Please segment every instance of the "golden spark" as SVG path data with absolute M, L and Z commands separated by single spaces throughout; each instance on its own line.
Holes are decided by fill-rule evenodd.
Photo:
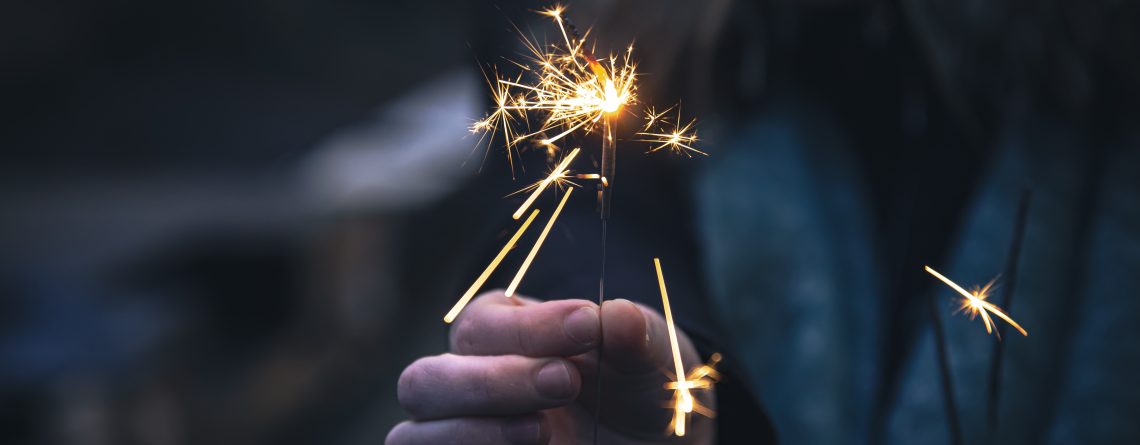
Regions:
M 1027 331 L 1023 328 L 999 307 L 987 301 L 994 283 L 992 280 L 987 284 L 970 292 L 960 286 L 930 267 L 925 265 L 925 270 L 952 288 L 964 297 L 961 301 L 957 313 L 968 312 L 971 320 L 980 315 L 984 322 L 987 333 L 994 333 L 1000 340 L 1000 334 L 997 335 L 995 321 L 990 317 L 991 313 L 1005 321 L 1019 331 L 1024 336 L 1028 336 Z
M 480 146 L 485 139 L 489 154 L 491 143 L 500 135 L 504 138 L 508 161 L 514 174 L 514 154 L 520 152 L 518 144 L 528 141 L 545 148 L 549 161 L 557 151 L 555 143 L 572 135 L 600 133 L 602 142 L 598 178 L 601 185 L 598 194 L 602 219 L 608 219 L 615 173 L 618 118 L 624 110 L 634 115 L 641 114 L 649 118 L 644 132 L 639 134 L 643 141 L 654 145 L 650 152 L 665 149 L 690 156 L 694 153 L 707 155 L 696 148 L 695 121 L 665 129 L 657 129 L 654 124 L 675 107 L 659 112 L 652 109 L 639 113 L 635 108 L 638 102 L 636 82 L 638 75 L 633 58 L 634 45 L 627 46 L 624 51 L 598 58 L 588 38 L 590 29 L 581 34 L 565 17 L 565 7 L 557 5 L 536 12 L 553 21 L 561 38 L 549 43 L 542 42 L 516 28 L 524 48 L 524 55 L 518 60 L 507 60 L 520 71 L 515 76 L 504 76 L 496 69 L 484 71 L 495 106 L 484 118 L 475 122 L 469 130 L 480 135 Z M 525 204 L 513 217 L 520 218 L 529 204 Z
M 472 126 L 472 131 L 481 132 L 497 129 L 504 134 L 509 148 L 526 139 L 541 137 L 539 144 L 549 145 L 578 130 L 591 131 L 607 114 L 616 113 L 623 107 L 636 102 L 635 87 L 636 65 L 631 62 L 632 46 L 622 55 L 599 60 L 585 47 L 586 37 L 572 36 L 562 16 L 563 8 L 555 7 L 539 12 L 555 20 L 563 39 L 561 44 L 543 45 L 534 40 L 523 37 L 522 41 L 528 53 L 523 62 L 512 62 L 529 75 L 525 80 L 522 76 L 513 79 L 496 76 L 492 86 L 492 98 L 496 104 L 496 110 Z M 518 125 L 527 123 L 526 115 L 529 111 L 545 115 L 537 129 L 519 130 Z
M 706 364 L 694 368 L 684 379 L 684 386 L 692 390 L 711 390 L 720 377 L 719 373 L 716 368 L 722 358 L 720 353 L 713 353 Z M 682 385 L 679 380 L 667 382 L 663 387 L 667 390 L 673 390 L 674 394 L 672 399 L 666 407 L 674 411 L 669 428 L 669 433 L 677 433 L 679 424 L 681 429 L 678 435 L 682 437 L 685 433 L 684 418 L 686 411 L 677 408 L 681 402 L 681 391 Z M 709 418 L 715 417 L 715 411 L 709 407 L 704 406 L 693 397 L 692 411 Z
M 519 219 L 526 210 L 533 204 L 536 199 L 551 183 L 556 183 L 560 188 L 568 177 L 567 170 L 570 163 L 578 154 L 581 149 L 575 148 L 551 171 L 547 177 L 523 190 L 527 190 L 533 188 L 533 191 L 512 216 L 513 219 Z
M 505 292 L 506 297 L 512 297 L 530 265 L 540 249 L 543 243 L 574 189 L 568 189 L 549 219 L 546 225 L 540 234 L 525 260 L 508 287 Z
M 677 116 L 672 122 L 671 128 L 668 128 L 670 120 L 662 116 L 670 110 L 655 114 L 651 109 L 646 115 L 647 122 L 643 131 L 636 134 L 642 138 L 637 141 L 646 142 L 655 145 L 647 151 L 651 153 L 665 149 L 677 154 L 681 154 L 691 157 L 693 153 L 707 156 L 707 153 L 692 147 L 698 140 L 695 130 L 695 118 L 682 125 L 680 110 L 678 106 Z
M 483 285 L 502 260 L 514 246 L 525 231 L 538 214 L 539 210 L 535 209 L 514 234 L 475 281 L 467 290 L 453 307 L 444 317 L 444 321 L 449 324 L 453 322 L 458 315 Z
M 674 416 L 672 424 L 673 432 L 678 436 L 685 436 L 686 429 L 687 414 L 693 411 L 694 405 L 690 384 L 687 380 L 682 361 L 677 336 L 660 261 L 658 258 L 653 258 L 660 290 L 674 364 L 676 380 L 674 384 L 674 393 L 673 402 Z

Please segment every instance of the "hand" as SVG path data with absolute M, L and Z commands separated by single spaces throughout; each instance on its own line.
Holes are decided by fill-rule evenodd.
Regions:
M 602 358 L 601 412 L 598 443 L 603 444 L 711 444 L 715 426 L 709 419 L 693 414 L 685 438 L 666 435 L 673 410 L 665 408 L 673 393 L 663 388 L 667 380 L 665 371 L 674 369 L 665 321 L 657 311 L 625 300 L 608 300 L 600 307 L 584 299 L 543 302 L 521 297 L 506 298 L 501 290 L 482 294 L 468 306 L 451 328 L 451 353 L 419 359 L 405 369 L 398 382 L 398 399 L 413 419 L 397 425 L 388 435 L 386 445 L 431 444 L 591 444 L 593 438 L 597 361 L 600 342 Z M 677 331 L 686 370 L 700 363 L 696 350 L 683 332 Z M 703 406 L 715 407 L 712 391 L 695 391 L 694 395 Z

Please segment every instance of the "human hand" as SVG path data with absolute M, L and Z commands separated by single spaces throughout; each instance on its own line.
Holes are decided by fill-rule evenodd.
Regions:
M 710 444 L 715 426 L 708 418 L 692 416 L 686 437 L 672 437 L 666 434 L 672 411 L 666 407 L 673 393 L 663 388 L 668 380 L 664 371 L 672 369 L 672 358 L 665 321 L 657 311 L 625 300 L 608 300 L 600 307 L 584 299 L 541 302 L 523 297 L 508 298 L 499 290 L 485 293 L 473 301 L 451 327 L 450 353 L 418 359 L 404 370 L 398 384 L 398 399 L 413 419 L 397 425 L 388 435 L 386 445 L 431 444 L 589 444 L 593 438 L 597 362 L 600 346 L 602 383 L 598 444 Z M 685 368 L 695 366 L 700 359 L 685 333 L 677 331 Z M 716 407 L 712 391 L 698 391 L 693 394 L 703 406 Z

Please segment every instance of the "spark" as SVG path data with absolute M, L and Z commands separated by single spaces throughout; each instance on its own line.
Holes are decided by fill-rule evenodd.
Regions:
M 697 120 L 693 119 L 682 125 L 680 110 L 678 106 L 677 116 L 670 129 L 665 126 L 670 123 L 662 116 L 670 110 L 655 114 L 651 109 L 646 115 L 647 122 L 643 131 L 636 134 L 642 138 L 637 141 L 646 142 L 655 145 L 647 151 L 651 153 L 665 149 L 677 154 L 681 154 L 691 157 L 693 153 L 706 156 L 708 154 L 692 146 L 699 140 L 694 129 Z
M 604 119 L 637 102 L 635 81 L 637 77 L 636 64 L 632 62 L 632 45 L 624 53 L 598 59 L 587 45 L 588 32 L 580 37 L 563 18 L 564 7 L 557 5 L 537 12 L 554 20 L 562 38 L 562 43 L 546 45 L 524 35 L 521 39 L 527 53 L 522 60 L 510 62 L 522 70 L 517 77 L 505 77 L 496 72 L 488 78 L 495 107 L 493 111 L 473 124 L 469 130 L 493 139 L 500 133 L 504 136 L 510 160 L 510 151 L 523 140 L 531 139 L 548 146 L 578 131 L 589 133 Z M 533 129 L 527 113 L 536 113 L 541 116 Z
M 506 297 L 512 297 L 514 293 L 533 260 L 537 254 L 548 234 L 573 191 L 573 188 L 567 190 L 562 199 L 552 214 L 523 263 L 508 287 L 505 292 Z
M 984 286 L 970 292 L 960 286 L 930 267 L 925 265 L 925 270 L 952 288 L 964 297 L 960 302 L 958 312 L 968 312 L 971 320 L 980 315 L 984 322 L 987 333 L 992 333 L 1001 337 L 996 332 L 996 325 L 990 315 L 991 313 L 1010 324 L 1024 336 L 1028 336 L 1027 331 L 1023 328 L 999 307 L 987 301 L 994 283 L 992 280 Z
M 721 353 L 713 353 L 707 363 L 693 369 L 685 378 L 684 388 L 702 390 L 711 390 L 715 384 L 720 379 L 720 375 L 716 368 L 722 358 Z M 669 381 L 663 387 L 668 390 L 674 390 L 674 395 L 667 408 L 674 409 L 673 417 L 670 422 L 669 430 L 673 433 L 680 431 L 679 436 L 683 436 L 685 432 L 684 417 L 686 412 L 676 408 L 680 402 L 681 393 L 679 389 L 683 387 L 679 381 Z M 701 404 L 694 397 L 691 411 L 712 419 L 716 415 L 714 410 Z M 680 424 L 680 430 L 677 429 Z
M 670 107 L 660 112 L 656 112 L 652 106 L 648 106 L 645 112 L 646 123 L 642 131 L 647 131 L 651 130 L 658 121 L 663 119 L 668 112 L 672 110 L 673 107 Z
M 504 246 L 482 273 L 461 297 L 448 313 L 444 317 L 444 321 L 449 324 L 453 322 L 458 315 L 476 293 L 479 290 L 506 255 L 514 246 L 540 211 L 536 208 Z
M 548 176 L 538 183 L 531 194 L 511 217 L 516 220 L 519 219 L 526 210 L 530 207 L 541 192 L 552 183 L 566 178 L 566 171 L 571 161 L 576 157 L 581 149 L 575 148 L 558 165 Z
M 678 436 L 684 436 L 686 432 L 686 424 L 687 414 L 693 411 L 694 404 L 690 386 L 685 374 L 678 341 L 660 261 L 658 258 L 653 258 L 660 290 L 674 364 L 676 378 L 673 401 L 674 416 L 672 424 L 674 433 Z

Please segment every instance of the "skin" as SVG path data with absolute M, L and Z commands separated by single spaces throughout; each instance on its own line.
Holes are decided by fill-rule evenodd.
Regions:
M 451 326 L 449 353 L 421 358 L 405 368 L 398 382 L 398 399 L 411 418 L 393 428 L 386 439 L 386 445 L 435 444 L 489 445 L 494 444 L 592 444 L 597 356 L 602 353 L 602 406 L 599 444 L 712 444 L 715 427 L 711 420 L 692 414 L 687 435 L 680 438 L 666 434 L 672 411 L 665 408 L 673 392 L 663 389 L 673 365 L 665 320 L 658 311 L 624 300 L 605 301 L 601 308 L 587 300 L 539 301 L 523 297 L 506 298 L 500 289 L 479 295 Z M 701 363 L 696 350 L 684 332 L 677 331 L 686 370 Z M 715 408 L 712 391 L 693 392 L 702 405 Z

